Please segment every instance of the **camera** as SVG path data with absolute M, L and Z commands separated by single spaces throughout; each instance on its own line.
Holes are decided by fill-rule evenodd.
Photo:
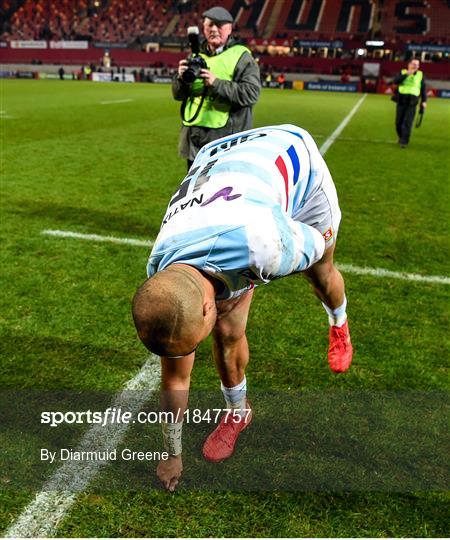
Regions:
M 195 79 L 199 77 L 201 69 L 207 69 L 207 65 L 205 61 L 199 54 L 200 49 L 199 36 L 199 31 L 198 27 L 194 26 L 188 28 L 188 38 L 192 53 L 192 54 L 187 60 L 187 69 L 183 73 L 181 77 L 183 82 L 189 84 L 193 83 Z
M 184 71 L 181 78 L 183 82 L 189 84 L 193 83 L 195 79 L 199 77 L 201 69 L 207 69 L 207 65 L 204 59 L 200 56 L 190 56 L 187 60 L 188 62 L 186 71 Z

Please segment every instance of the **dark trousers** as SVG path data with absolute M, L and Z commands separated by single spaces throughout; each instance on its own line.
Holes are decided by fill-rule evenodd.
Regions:
M 412 105 L 398 103 L 396 113 L 396 128 L 397 134 L 399 138 L 399 143 L 404 145 L 408 144 L 413 126 L 416 109 L 416 104 Z

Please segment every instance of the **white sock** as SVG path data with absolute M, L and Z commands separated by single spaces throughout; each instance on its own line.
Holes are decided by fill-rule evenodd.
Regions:
M 236 410 L 237 413 L 242 417 L 246 415 L 246 378 L 245 375 L 242 382 L 235 386 L 230 388 L 226 387 L 221 382 L 221 389 L 225 399 L 227 406 L 227 408 Z
M 330 326 L 335 326 L 340 327 L 344 325 L 347 319 L 346 309 L 347 305 L 347 300 L 345 295 L 344 297 L 344 301 L 340 307 L 333 309 L 329 308 L 326 304 L 322 303 L 322 304 L 328 315 L 329 322 Z

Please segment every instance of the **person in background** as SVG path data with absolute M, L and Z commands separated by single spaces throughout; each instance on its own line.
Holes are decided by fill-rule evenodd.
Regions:
M 408 64 L 407 69 L 403 69 L 394 79 L 393 82 L 398 85 L 396 100 L 397 104 L 396 111 L 396 129 L 398 137 L 398 143 L 401 148 L 406 148 L 409 142 L 417 106 L 420 99 L 422 109 L 426 108 L 427 103 L 426 88 L 423 71 L 419 70 L 420 64 L 419 60 L 413 59 Z
M 277 81 L 279 88 L 284 88 L 285 86 L 286 79 L 284 73 L 280 73 L 277 78 Z
M 207 143 L 230 134 L 250 129 L 252 125 L 252 108 L 258 100 L 261 87 L 259 67 L 249 49 L 237 43 L 232 34 L 233 17 L 224 7 L 213 7 L 203 13 L 203 32 L 205 39 L 200 45 L 200 55 L 206 63 L 207 68 L 202 68 L 198 77 L 192 83 L 184 82 L 183 75 L 188 68 L 188 59 L 179 61 L 178 71 L 173 80 L 172 89 L 174 98 L 183 102 L 184 115 L 179 142 L 179 155 L 186 159 L 189 169 L 199 150 Z

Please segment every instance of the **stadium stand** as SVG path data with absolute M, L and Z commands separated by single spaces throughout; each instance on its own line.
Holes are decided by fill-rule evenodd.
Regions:
M 379 11 L 383 29 L 383 37 L 390 42 L 398 38 L 418 42 L 435 42 L 448 43 L 450 30 L 449 9 L 448 1 L 440 0 L 427 0 L 425 1 L 415 1 L 385 2 L 383 8 Z
M 139 0 L 130 0 L 126 3 L 121 0 L 83 0 L 79 1 L 69 0 L 39 0 L 35 1 L 25 0 L 11 15 L 9 21 L 5 24 L 2 39 L 50 39 L 54 40 L 69 39 L 82 39 L 104 41 L 115 43 L 132 41 L 135 37 L 148 34 L 162 34 L 168 24 L 170 16 L 166 1 L 143 2 Z
M 343 0 L 339 1 L 315 0 L 285 0 L 282 4 L 280 15 L 271 37 L 290 38 L 300 36 L 304 39 L 317 39 L 354 38 L 363 39 L 373 37 L 377 31 L 377 37 L 392 41 L 398 33 L 405 39 L 420 41 L 429 40 L 430 35 L 442 41 L 449 40 L 449 11 L 448 2 L 441 0 L 428 0 L 402 1 L 388 0 L 376 2 L 372 0 Z
M 448 67 L 448 47 L 450 43 L 450 8 L 448 0 L 223 0 L 219 3 L 227 8 L 235 17 L 235 34 L 252 48 L 265 68 L 291 73 L 335 75 L 345 72 L 353 76 L 360 75 L 362 63 L 366 60 L 381 62 L 383 76 L 390 76 L 399 70 L 399 62 L 414 53 L 409 45 L 443 45 L 442 51 L 425 53 L 418 47 L 416 51 L 427 63 L 427 74 L 444 79 L 450 79 Z M 185 56 L 187 27 L 201 23 L 202 12 L 219 2 L 211 0 L 4 0 L 1 4 L 1 53 L 2 63 L 99 64 L 103 48 L 111 48 L 114 65 L 141 67 L 160 65 L 174 69 L 180 58 Z M 52 47 L 37 49 L 8 46 L 13 40 L 86 40 L 90 45 L 84 50 L 58 50 Z M 384 40 L 383 56 L 364 45 L 368 39 Z M 311 42 L 333 42 L 325 51 L 319 44 L 307 46 Z M 157 53 L 149 52 L 148 44 L 152 44 Z M 357 52 L 361 47 L 365 51 L 360 58 Z M 303 45 L 296 46 L 300 39 Z
M 349 39 L 383 38 L 388 41 L 402 40 L 420 42 L 432 40 L 448 44 L 450 36 L 449 4 L 446 0 L 324 0 L 223 0 L 221 4 L 232 12 L 236 21 L 236 30 L 243 39 L 256 38 Z M 214 0 L 127 0 L 9 0 L 2 3 L 2 40 L 59 39 L 86 39 L 90 41 L 124 42 L 143 41 L 149 37 L 161 36 L 184 37 L 188 26 L 200 23 L 202 12 L 218 2 Z

